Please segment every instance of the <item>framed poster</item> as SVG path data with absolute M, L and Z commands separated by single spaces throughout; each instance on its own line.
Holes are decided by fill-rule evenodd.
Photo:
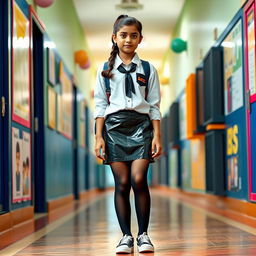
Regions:
M 63 123 L 62 132 L 68 139 L 72 138 L 72 88 L 72 81 L 64 69 L 63 63 L 61 61 L 60 64 L 60 80 L 62 88 L 62 119 Z
M 52 87 L 48 86 L 48 126 L 52 129 L 56 129 L 56 93 L 54 89 Z
M 243 106 L 243 70 L 242 33 L 242 23 L 240 19 L 229 33 L 224 40 L 221 45 L 223 47 L 224 63 L 224 93 L 225 113 L 226 115 L 231 113 Z
M 18 6 L 14 0 L 13 3 L 13 11 L 12 30 L 13 34 L 12 41 L 12 119 L 17 122 L 29 128 L 30 128 L 30 54 L 29 56 L 30 48 L 30 42 L 29 23 L 28 19 Z
M 62 130 L 63 125 L 62 112 L 62 96 L 59 94 L 57 94 L 57 131 L 61 133 L 62 133 L 63 129 Z
M 54 86 L 56 83 L 56 70 L 55 59 L 55 55 L 54 51 L 50 48 L 47 48 L 47 77 L 48 83 Z
M 13 203 L 20 202 L 22 201 L 23 195 L 23 190 L 22 181 L 23 180 L 22 163 L 23 158 L 22 151 L 22 140 L 20 137 L 20 133 L 19 129 L 13 127 L 12 130 L 12 201 Z
M 22 147 L 22 189 L 23 195 L 22 197 L 23 201 L 30 200 L 31 200 L 31 146 L 30 133 L 24 132 L 23 130 Z

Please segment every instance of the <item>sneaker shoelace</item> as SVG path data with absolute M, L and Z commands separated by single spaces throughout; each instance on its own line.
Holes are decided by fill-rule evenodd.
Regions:
M 149 237 L 145 231 L 144 233 L 139 236 L 138 239 L 138 240 L 140 244 L 146 243 L 152 245 L 152 244 Z
M 128 235 L 124 235 L 120 240 L 118 246 L 119 246 L 123 244 L 127 244 L 132 243 L 132 239 L 133 240 L 131 236 Z

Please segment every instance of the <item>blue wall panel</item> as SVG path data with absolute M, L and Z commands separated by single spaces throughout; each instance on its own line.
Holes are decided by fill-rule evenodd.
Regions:
M 73 157 L 72 150 L 72 142 L 68 139 L 54 131 L 46 127 L 45 132 L 45 150 L 46 172 L 46 200 L 54 199 L 55 198 L 70 195 L 73 191 L 73 177 L 72 172 L 73 162 L 72 155 Z
M 78 191 L 84 191 L 85 189 L 85 148 L 79 147 L 78 148 Z

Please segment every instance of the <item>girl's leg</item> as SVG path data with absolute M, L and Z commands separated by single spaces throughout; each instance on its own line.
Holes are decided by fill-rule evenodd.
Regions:
M 123 233 L 123 235 L 127 234 L 128 235 L 132 235 L 130 226 L 131 224 L 131 218 L 130 195 L 131 184 L 130 177 L 130 162 L 111 162 L 110 165 L 114 176 L 115 184 L 115 192 L 114 196 L 115 208 L 120 227 Z
M 150 206 L 151 202 L 150 195 L 147 182 L 147 176 L 149 164 L 149 160 L 145 159 L 140 159 L 132 161 L 131 168 L 131 184 L 133 188 L 135 197 L 135 206 L 138 222 L 139 227 L 138 236 L 144 232 L 147 232 L 149 222 L 150 212 Z

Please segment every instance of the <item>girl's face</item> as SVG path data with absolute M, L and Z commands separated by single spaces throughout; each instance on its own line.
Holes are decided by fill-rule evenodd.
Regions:
M 117 43 L 118 48 L 121 53 L 128 54 L 128 55 L 134 53 L 138 45 L 141 41 L 143 37 L 140 34 L 135 25 L 130 25 L 132 26 L 124 26 L 118 31 L 116 35 L 114 33 L 113 36 L 112 36 L 115 43 Z

